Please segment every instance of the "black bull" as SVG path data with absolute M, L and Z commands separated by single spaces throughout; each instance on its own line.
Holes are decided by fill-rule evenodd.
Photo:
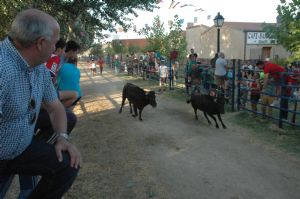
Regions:
M 215 124 L 216 128 L 220 128 L 219 127 L 218 123 L 214 115 L 217 115 L 218 118 L 221 123 L 223 128 L 227 128 L 226 127 L 222 120 L 221 115 L 223 112 L 224 114 L 224 107 L 225 101 L 224 96 L 221 95 L 215 96 L 196 94 L 192 94 L 191 99 L 186 102 L 189 103 L 191 102 L 191 104 L 194 110 L 195 115 L 195 119 L 198 120 L 197 109 L 201 110 L 204 114 L 204 115 L 210 125 L 211 123 L 212 122 L 208 119 L 207 114 L 215 121 Z
M 130 113 L 132 113 L 132 104 L 133 106 L 134 114 L 131 115 L 134 117 L 138 116 L 137 111 L 138 108 L 139 112 L 139 120 L 142 121 L 141 115 L 143 108 L 149 104 L 153 107 L 155 107 L 157 106 L 155 92 L 153 91 L 146 92 L 141 88 L 135 85 L 130 83 L 126 83 L 123 88 L 122 97 L 122 103 L 119 112 L 120 114 L 122 111 L 122 109 L 124 105 L 126 98 L 128 99 L 130 107 Z

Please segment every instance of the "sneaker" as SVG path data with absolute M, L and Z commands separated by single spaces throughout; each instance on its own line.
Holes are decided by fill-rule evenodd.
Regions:
M 293 97 L 298 100 L 300 100 L 300 91 L 296 92 L 298 91 L 294 91 L 293 93 Z
M 288 124 L 289 120 L 285 118 L 284 118 L 280 119 L 284 122 L 287 122 Z
M 275 100 L 269 105 L 273 107 L 278 107 L 280 103 L 280 100 Z

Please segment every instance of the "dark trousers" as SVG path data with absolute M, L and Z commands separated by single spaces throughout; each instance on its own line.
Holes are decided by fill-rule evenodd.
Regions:
M 63 152 L 63 161 L 59 162 L 57 158 L 54 146 L 38 140 L 34 140 L 22 154 L 11 160 L 0 160 L 0 186 L 1 184 L 1 177 L 3 180 L 7 176 L 15 174 L 32 175 L 37 175 L 41 176 L 41 180 L 39 182 L 37 186 L 31 193 L 28 199 L 60 199 L 63 195 L 70 187 L 73 183 L 76 177 L 79 170 L 74 168 L 70 167 L 70 158 L 68 152 Z
M 36 127 L 35 127 L 37 131 L 39 128 L 40 132 L 39 131 L 38 135 L 39 140 L 41 138 L 44 140 L 48 140 L 54 132 L 48 112 L 45 110 L 41 109 L 37 120 Z M 66 108 L 67 122 L 67 133 L 70 134 L 77 122 L 77 118 L 76 116 L 71 110 L 67 109 Z

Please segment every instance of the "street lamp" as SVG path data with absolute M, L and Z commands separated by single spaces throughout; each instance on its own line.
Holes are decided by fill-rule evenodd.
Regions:
M 222 15 L 221 16 L 219 11 L 217 15 L 214 19 L 214 22 L 215 26 L 217 29 L 217 51 L 219 54 L 220 50 L 220 29 L 223 25 L 224 21 L 224 17 Z

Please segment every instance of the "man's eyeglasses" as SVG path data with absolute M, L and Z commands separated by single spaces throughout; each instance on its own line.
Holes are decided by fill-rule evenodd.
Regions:
M 36 107 L 36 103 L 34 98 L 31 98 L 29 104 L 30 116 L 29 121 L 30 125 L 34 124 L 34 123 L 36 119 L 36 113 L 35 109 Z

